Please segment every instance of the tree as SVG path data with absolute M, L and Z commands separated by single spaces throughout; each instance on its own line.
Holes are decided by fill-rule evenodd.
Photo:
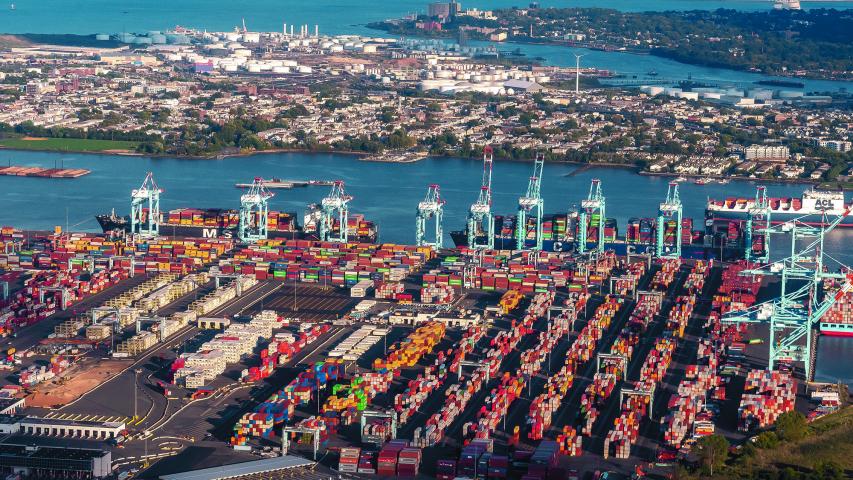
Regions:
M 796 442 L 806 437 L 808 433 L 808 427 L 805 416 L 798 412 L 793 411 L 781 414 L 777 419 L 775 424 L 777 436 L 784 441 Z
M 779 440 L 777 435 L 773 432 L 761 432 L 756 438 L 755 445 L 757 448 L 766 449 L 774 448 L 778 446 Z
M 700 457 L 702 463 L 709 471 L 710 475 L 713 475 L 714 470 L 718 469 L 724 465 L 728 457 L 729 442 L 721 435 L 716 434 L 704 437 L 697 442 L 694 448 L 694 452 Z
M 844 476 L 844 469 L 834 462 L 829 461 L 827 462 L 822 462 L 816 467 L 815 471 L 820 479 L 825 480 L 841 480 Z

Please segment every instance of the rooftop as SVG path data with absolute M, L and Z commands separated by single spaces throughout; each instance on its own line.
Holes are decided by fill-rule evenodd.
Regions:
M 107 451 L 94 449 L 63 447 L 57 447 L 37 446 L 14 444 L 0 444 L 0 457 L 35 457 L 55 459 L 76 460 L 99 458 L 110 454 Z
M 203 469 L 181 473 L 165 475 L 160 476 L 160 480 L 215 480 L 235 478 L 251 475 L 301 467 L 312 465 L 315 463 L 297 456 L 288 456 L 279 457 Z

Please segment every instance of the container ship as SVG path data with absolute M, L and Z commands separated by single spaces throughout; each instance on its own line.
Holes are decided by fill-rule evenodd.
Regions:
M 826 336 L 853 337 L 853 292 L 849 292 L 838 299 L 834 305 L 824 314 L 819 323 L 820 333 Z M 834 285 L 834 290 L 837 291 L 838 286 Z M 832 290 L 827 290 L 827 294 L 831 294 Z
M 614 251 L 623 256 L 631 248 L 636 254 L 654 251 L 657 237 L 657 218 L 630 218 L 624 236 L 620 236 L 617 221 L 612 218 L 606 218 L 604 224 L 604 237 L 605 249 Z M 743 249 L 739 243 L 730 241 L 728 237 L 715 239 L 704 230 L 694 230 L 693 219 L 684 218 L 680 227 L 682 231 L 682 255 L 687 258 L 718 258 L 722 255 L 726 259 L 743 258 Z M 546 214 L 542 219 L 543 241 L 543 251 L 571 251 L 574 247 L 578 224 L 578 216 L 576 212 L 559 214 Z M 494 245 L 496 249 L 516 249 L 516 217 L 495 215 L 495 226 Z M 587 228 L 587 239 L 590 247 L 598 242 L 598 214 L 591 214 Z M 673 246 L 677 238 L 677 221 L 670 220 L 665 223 L 664 244 Z M 468 242 L 467 229 L 449 232 L 456 247 L 466 247 Z M 526 227 L 527 248 L 535 244 L 535 220 L 530 218 Z M 486 243 L 484 232 L 478 232 L 477 242 L 481 244 Z M 739 240 L 739 230 L 734 238 Z
M 780 197 L 769 198 L 772 225 L 781 224 L 794 220 L 813 226 L 820 226 L 832 221 L 832 217 L 841 216 L 849 205 L 845 200 L 844 192 L 826 192 L 809 189 L 800 198 Z M 709 199 L 706 206 L 706 218 L 714 222 L 737 221 L 746 221 L 750 210 L 755 202 L 754 198 L 737 198 L 731 197 L 724 200 Z M 853 227 L 853 216 L 847 216 L 838 227 Z M 830 217 L 829 221 L 824 217 Z
M 207 209 L 181 208 L 161 213 L 160 231 L 163 235 L 179 237 L 204 238 L 236 238 L 239 224 L 239 211 L 235 209 Z M 309 205 L 303 218 L 303 227 L 299 224 L 297 214 L 293 212 L 269 211 L 267 221 L 268 237 L 273 238 L 306 239 L 319 239 L 318 227 L 322 212 L 318 204 Z M 378 238 L 378 227 L 371 221 L 366 220 L 362 214 L 349 215 L 347 228 L 349 239 L 354 242 L 375 243 Z M 105 233 L 117 231 L 130 232 L 130 217 L 117 215 L 114 211 L 109 214 L 96 215 L 96 219 Z M 332 228 L 332 233 L 337 234 L 340 230 L 340 226 L 336 221 Z M 148 213 L 144 209 L 143 217 Z

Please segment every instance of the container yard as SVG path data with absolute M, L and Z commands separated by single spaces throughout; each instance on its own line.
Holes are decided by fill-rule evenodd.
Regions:
M 129 448 L 138 448 L 145 429 L 158 429 L 236 456 L 279 451 L 319 460 L 323 468 L 360 477 L 565 479 L 605 471 L 627 475 L 672 472 L 671 460 L 690 458 L 692 447 L 709 435 L 720 433 L 736 444 L 773 425 L 782 413 L 798 410 L 815 419 L 842 406 L 838 392 L 803 381 L 805 367 L 782 361 L 768 369 L 769 345 L 752 339 L 761 328 L 732 317 L 757 306 L 777 288 L 757 273 L 759 262 L 688 258 L 674 255 L 621 255 L 605 248 L 591 253 L 400 245 L 275 238 L 253 240 L 143 237 L 131 242 L 119 237 L 56 231 L 28 236 L 4 227 L 8 251 L 0 256 L 4 296 L 1 304 L 4 333 L 21 340 L 5 359 L 24 395 L 44 405 L 56 394 L 57 418 L 104 414 L 128 421 Z M 836 324 L 845 322 L 848 282 L 842 277 L 827 283 L 840 302 L 825 317 Z M 665 223 L 664 245 L 673 248 L 691 229 Z M 604 231 L 588 231 L 588 248 L 615 235 L 615 227 L 601 221 Z M 131 402 L 112 402 L 108 399 L 128 395 L 128 385 L 149 386 Z M 56 389 L 68 384 L 79 399 L 61 400 Z M 630 238 L 648 236 L 647 223 L 638 220 Z M 226 405 L 219 416 L 210 419 L 210 409 Z M 102 366 L 109 374 L 92 377 Z M 566 229 L 560 222 L 549 231 Z

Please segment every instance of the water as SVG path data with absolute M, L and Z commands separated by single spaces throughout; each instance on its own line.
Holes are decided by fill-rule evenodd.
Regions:
M 815 381 L 820 382 L 843 382 L 853 389 L 853 370 L 851 370 L 850 365 L 846 360 L 853 348 L 853 338 L 835 337 L 831 337 L 821 336 L 818 341 L 815 377 Z
M 180 25 L 218 31 L 231 30 L 245 18 L 248 27 L 253 30 L 276 31 L 281 29 L 282 23 L 320 25 L 321 31 L 336 34 L 348 33 L 377 34 L 365 27 L 367 23 L 410 13 L 426 11 L 429 0 L 322 0 L 311 2 L 300 0 L 253 0 L 249 2 L 231 1 L 191 0 L 168 1 L 160 0 L 126 0 L 119 2 L 112 0 L 15 0 L 15 11 L 5 7 L 0 8 L 0 31 L 7 33 L 76 33 L 80 34 L 130 32 L 167 29 Z M 745 0 L 657 0 L 650 2 L 639 2 L 632 0 L 577 0 L 569 4 L 557 1 L 540 1 L 541 7 L 596 7 L 613 8 L 626 11 L 667 10 L 709 10 L 724 8 L 754 11 L 771 10 L 773 1 Z M 461 3 L 466 8 L 494 9 L 528 5 L 527 0 L 467 0 Z M 849 8 L 853 5 L 851 1 L 803 2 L 803 8 Z
M 641 55 L 622 52 L 609 52 L 552 45 L 520 44 L 512 43 L 498 44 L 486 42 L 470 42 L 474 45 L 495 45 L 499 49 L 505 51 L 519 50 L 529 58 L 542 58 L 543 64 L 567 67 L 573 67 L 577 64 L 574 54 L 584 55 L 580 65 L 585 68 L 595 67 L 625 75 L 629 81 L 634 76 L 651 84 L 665 80 L 673 83 L 688 79 L 698 82 L 723 87 L 730 87 L 793 90 L 801 90 L 794 87 L 779 87 L 756 85 L 755 82 L 761 80 L 792 80 L 789 78 L 728 69 L 689 65 L 668 59 L 651 55 Z M 796 81 L 803 83 L 805 92 L 822 92 L 853 91 L 853 82 L 806 79 L 797 78 Z M 647 72 L 656 71 L 659 75 L 649 79 Z
M 161 197 L 161 210 L 183 207 L 239 207 L 240 191 L 233 186 L 238 182 L 248 182 L 256 176 L 304 179 L 343 179 L 352 196 L 351 211 L 364 214 L 380 225 L 382 241 L 412 242 L 414 234 L 414 211 L 430 183 L 440 183 L 442 196 L 446 198 L 445 223 L 447 231 L 463 225 L 469 203 L 475 199 L 481 177 L 482 162 L 474 159 L 430 158 L 414 164 L 390 164 L 361 161 L 351 156 L 327 154 L 278 153 L 210 160 L 5 151 L 2 155 L 4 163 L 52 167 L 58 162 L 68 168 L 88 168 L 92 174 L 76 179 L 55 179 L 0 177 L 0 191 L 5 191 L 0 223 L 31 229 L 65 225 L 67 207 L 69 225 L 76 229 L 97 230 L 98 226 L 92 217 L 113 207 L 125 215 L 128 211 L 129 191 L 140 184 L 146 172 L 151 171 L 165 192 Z M 623 227 L 628 218 L 636 216 L 653 216 L 666 193 L 669 178 L 640 176 L 629 169 L 590 169 L 568 176 L 579 167 L 563 164 L 545 166 L 542 190 L 547 212 L 565 211 L 586 196 L 591 178 L 601 178 L 608 201 L 608 216 L 616 218 Z M 532 164 L 521 162 L 496 162 L 494 169 L 494 212 L 511 213 L 515 211 L 517 198 L 526 188 Z M 755 195 L 753 182 L 733 182 L 727 185 L 706 185 L 682 184 L 682 194 L 686 217 L 702 219 L 707 196 Z M 290 190 L 278 190 L 271 202 L 272 209 L 301 212 L 308 203 L 317 201 L 327 193 L 327 187 L 309 187 Z M 805 186 L 781 185 L 769 188 L 772 195 L 800 195 Z

